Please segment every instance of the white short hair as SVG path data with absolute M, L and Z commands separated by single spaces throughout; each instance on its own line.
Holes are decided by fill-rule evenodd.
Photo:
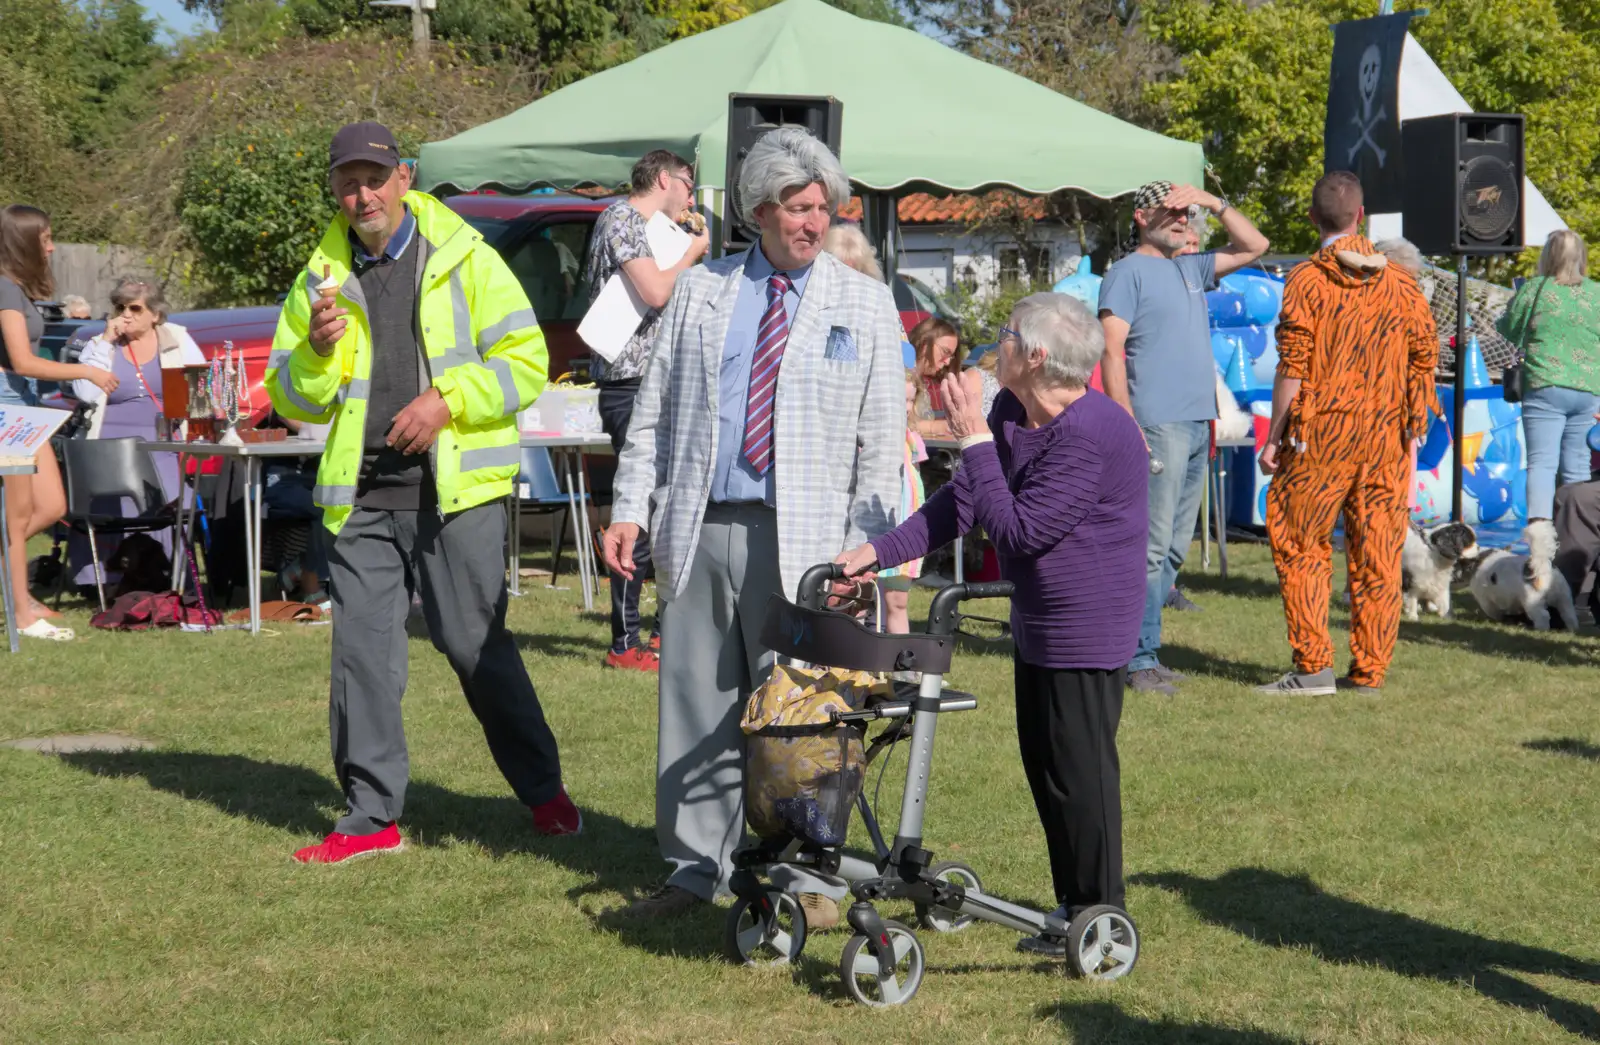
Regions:
M 858 226 L 849 224 L 833 225 L 824 236 L 823 249 L 851 268 L 881 282 L 884 278 L 876 250 Z
M 737 184 L 741 219 L 754 226 L 757 222 L 755 209 L 763 203 L 780 203 L 784 192 L 817 183 L 822 185 L 829 202 L 830 210 L 836 211 L 851 195 L 848 177 L 834 154 L 807 130 L 798 126 L 782 126 L 767 133 L 754 145 L 740 167 Z
M 1104 351 L 1104 335 L 1099 321 L 1082 302 L 1065 293 L 1033 293 L 1014 304 L 1011 318 L 1023 352 L 1027 355 L 1038 349 L 1044 353 L 1041 375 L 1046 382 L 1054 386 L 1086 387 Z
M 1409 240 L 1398 237 L 1384 240 L 1374 244 L 1376 249 L 1394 263 L 1405 269 L 1413 275 L 1419 274 L 1424 266 L 1424 260 L 1418 249 Z

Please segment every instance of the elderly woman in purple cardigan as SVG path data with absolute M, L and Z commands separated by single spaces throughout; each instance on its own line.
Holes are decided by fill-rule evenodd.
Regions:
M 944 388 L 952 434 L 961 441 L 961 466 L 956 476 L 895 530 L 840 557 L 850 575 L 858 575 L 918 558 L 980 524 L 998 553 L 1002 575 L 1016 587 L 1012 603 L 1016 712 L 1022 761 L 1045 833 L 1057 903 L 1064 921 L 1093 905 L 1125 906 L 1121 850 L 1120 770 L 1116 742 L 1127 665 L 1135 652 L 1145 597 L 1148 454 L 1135 419 L 1108 397 L 1086 386 L 1104 347 L 1099 323 L 1084 305 L 1062 294 L 1042 293 L 1019 300 L 999 338 L 997 374 L 1002 387 L 986 423 L 979 399 L 953 379 Z M 1059 956 L 1066 950 L 1062 938 L 1044 933 L 1019 942 L 1025 952 Z

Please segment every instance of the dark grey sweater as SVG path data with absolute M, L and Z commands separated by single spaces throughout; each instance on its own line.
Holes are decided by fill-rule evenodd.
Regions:
M 394 416 L 423 392 L 426 379 L 417 331 L 418 274 L 420 235 L 415 234 L 398 259 L 386 258 L 358 270 L 357 277 L 365 297 L 373 341 L 370 388 L 364 430 L 364 456 L 355 502 L 362 507 L 385 510 L 414 510 L 431 505 L 436 495 L 428 479 L 427 454 L 402 454 L 385 444 Z

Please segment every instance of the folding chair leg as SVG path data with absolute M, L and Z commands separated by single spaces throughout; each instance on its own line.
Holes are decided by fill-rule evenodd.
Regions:
M 70 563 L 70 555 L 61 563 L 61 567 L 58 573 L 57 584 L 53 601 L 55 610 L 59 610 L 62 597 L 64 590 L 66 577 Z M 55 550 L 53 547 L 52 553 L 53 555 Z
M 559 521 L 555 528 L 553 543 L 551 575 L 551 583 L 552 587 L 556 586 L 560 568 L 561 554 L 564 549 L 565 536 L 571 513 L 568 509 L 563 508 L 559 510 Z
M 99 604 L 101 612 L 105 612 L 107 608 L 104 593 L 104 578 L 102 573 L 100 559 L 98 553 L 97 537 L 92 522 L 88 522 L 87 527 Z

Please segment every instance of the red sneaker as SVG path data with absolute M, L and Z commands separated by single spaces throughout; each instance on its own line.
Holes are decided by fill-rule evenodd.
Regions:
M 392 853 L 401 851 L 405 844 L 396 824 L 391 824 L 380 831 L 366 835 L 350 835 L 334 832 L 327 835 L 323 842 L 298 850 L 292 858 L 300 863 L 337 863 L 361 856 L 380 853 Z
M 659 633 L 652 635 L 648 645 L 649 650 L 659 656 L 661 648 L 661 639 Z
M 616 669 L 646 672 L 659 672 L 659 654 L 643 646 L 631 648 L 620 654 L 614 651 L 608 651 L 605 658 L 605 666 Z
M 549 837 L 580 834 L 582 830 L 582 815 L 563 788 L 554 799 L 531 809 L 535 831 Z

